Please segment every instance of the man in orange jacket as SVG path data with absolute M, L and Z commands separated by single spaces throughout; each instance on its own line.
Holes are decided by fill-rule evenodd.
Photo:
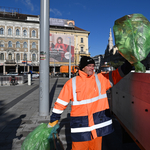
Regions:
M 112 121 L 110 114 L 108 101 L 106 91 L 118 82 L 127 74 L 131 71 L 132 65 L 127 61 L 121 66 L 117 69 L 106 74 L 101 73 L 97 74 L 94 73 L 95 62 L 91 57 L 83 56 L 80 61 L 79 69 L 79 75 L 67 81 L 61 91 L 55 103 L 50 120 L 49 127 L 52 127 L 57 124 L 60 117 L 67 105 L 71 102 L 70 122 L 72 142 L 72 150 L 101 150 L 102 144 L 102 137 L 109 134 L 113 132 Z

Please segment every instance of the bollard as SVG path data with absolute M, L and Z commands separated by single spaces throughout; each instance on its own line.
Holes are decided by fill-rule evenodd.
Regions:
M 28 74 L 28 85 L 31 85 L 31 74 Z

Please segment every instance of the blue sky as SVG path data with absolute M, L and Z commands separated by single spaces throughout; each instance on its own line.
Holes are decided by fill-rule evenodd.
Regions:
M 89 40 L 89 51 L 92 57 L 93 56 L 100 54 L 104 54 L 106 48 L 108 43 L 110 28 L 112 29 L 112 35 L 113 33 L 113 28 L 115 20 L 119 19 L 125 15 L 136 13 L 140 13 L 143 14 L 150 22 L 150 1 L 148 0 L 125 0 L 127 1 L 121 0 L 69 0 L 50 0 L 50 17 L 52 18 L 56 18 L 74 20 L 76 26 L 85 30 L 90 31 Z M 40 0 L 1 0 L 1 2 L 0 6 L 10 7 L 15 8 L 20 8 L 21 13 L 28 14 L 36 15 L 40 15 Z M 115 45 L 114 37 L 113 41 Z

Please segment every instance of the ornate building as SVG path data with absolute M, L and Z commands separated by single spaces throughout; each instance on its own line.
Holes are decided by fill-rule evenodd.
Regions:
M 40 35 L 39 28 L 39 16 L 21 14 L 17 12 L 9 12 L 1 11 L 0 14 L 0 73 L 6 74 L 10 71 L 14 71 L 18 72 L 25 71 L 29 71 L 30 67 L 34 68 L 36 69 L 39 65 L 39 39 Z
M 29 72 L 30 69 L 35 71 L 39 71 L 40 55 L 40 20 L 39 16 L 22 14 L 19 11 L 19 9 L 15 9 L 15 11 L 12 9 L 7 9 L 7 12 L 5 8 L 0 10 L 0 73 L 2 74 L 6 74 L 11 71 L 16 72 Z M 73 46 L 71 46 L 71 53 L 73 49 L 72 57 L 74 58 L 72 60 L 71 65 L 78 65 L 81 57 L 82 55 L 90 56 L 89 50 L 88 47 L 88 37 L 90 33 L 90 32 L 82 29 L 78 27 L 76 27 L 74 21 L 68 20 L 67 20 L 67 24 L 60 25 L 61 20 L 62 21 L 66 21 L 66 20 L 62 19 L 53 19 L 53 22 L 57 20 L 59 24 L 51 24 L 51 22 L 50 23 L 50 47 L 52 43 L 51 36 L 52 34 L 56 42 L 55 37 L 59 36 L 63 36 L 64 37 L 63 41 L 67 41 L 68 37 L 72 39 Z M 52 73 L 55 64 L 58 70 L 59 70 L 60 66 L 63 65 L 68 65 L 69 61 L 65 58 L 65 62 L 61 61 L 54 61 L 57 60 L 53 58 L 51 59 L 50 60 L 50 70 Z M 61 54 L 61 58 L 62 57 L 68 58 L 69 44 L 68 45 L 68 50 L 66 47 L 66 52 L 65 54 Z M 54 50 L 55 48 L 55 44 L 53 48 Z M 50 51 L 52 50 L 51 48 Z M 50 20 L 51 21 L 51 17 Z
M 80 65 L 79 64 L 80 58 L 83 56 L 90 56 L 88 42 L 88 37 L 90 33 L 90 32 L 75 26 L 75 22 L 72 20 L 68 20 L 51 18 L 51 21 L 54 21 L 50 23 L 50 49 L 51 47 L 50 54 L 50 59 L 51 73 L 53 70 L 53 66 L 57 67 L 56 68 L 56 72 L 60 72 L 59 71 L 60 66 L 65 65 L 69 65 L 69 59 L 66 59 L 66 57 L 62 55 L 61 54 L 61 59 L 57 53 L 61 53 L 60 52 L 58 48 L 58 45 L 62 46 L 64 51 L 64 55 L 68 53 L 69 51 L 69 38 L 71 41 L 71 61 L 71 65 L 76 66 Z M 61 45 L 57 43 L 58 41 L 58 39 L 61 39 L 63 42 L 62 41 Z M 69 24 L 68 26 L 68 22 L 71 22 L 70 26 Z

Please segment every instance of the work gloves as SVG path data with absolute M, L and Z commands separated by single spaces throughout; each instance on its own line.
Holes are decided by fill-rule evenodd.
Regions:
M 51 132 L 48 138 L 48 139 L 52 139 L 53 137 L 53 133 L 55 138 L 56 138 L 57 130 L 59 127 L 58 120 L 57 120 L 51 123 L 49 122 L 47 126 L 48 128 L 52 128 Z
M 55 121 L 51 123 L 50 121 L 47 126 L 48 127 L 54 127 L 58 122 L 58 120 Z

